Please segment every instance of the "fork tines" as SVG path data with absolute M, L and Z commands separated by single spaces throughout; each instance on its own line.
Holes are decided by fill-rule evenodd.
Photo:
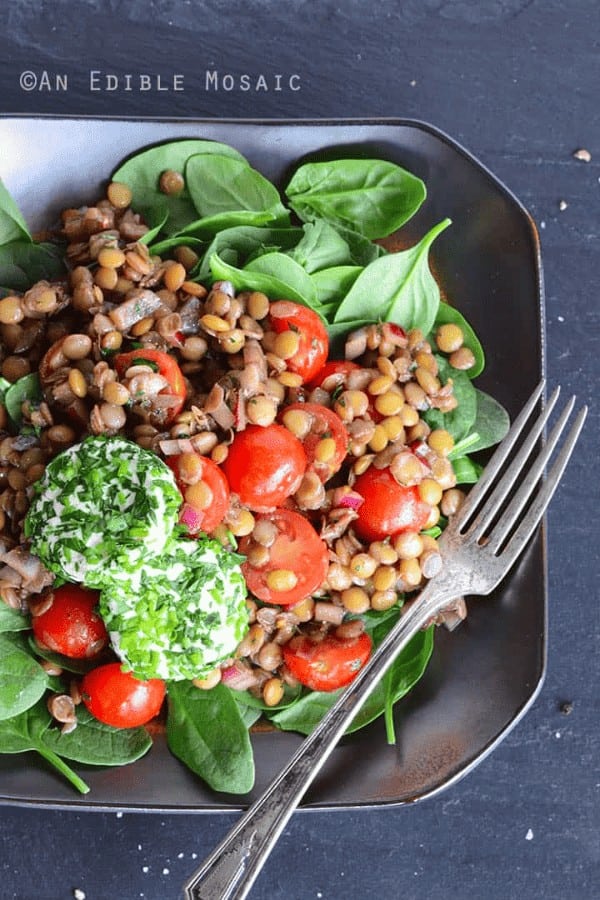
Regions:
M 449 526 L 454 534 L 470 541 L 485 544 L 487 551 L 497 555 L 505 550 L 515 559 L 527 542 L 541 519 L 560 480 L 571 455 L 587 414 L 585 405 L 578 413 L 546 478 L 542 481 L 547 464 L 557 448 L 574 408 L 575 396 L 570 398 L 539 452 L 533 455 L 559 397 L 560 387 L 555 389 L 542 412 L 525 431 L 544 389 L 543 380 L 536 388 L 487 465 L 482 476 Z M 516 450 L 514 457 L 510 462 L 509 457 Z

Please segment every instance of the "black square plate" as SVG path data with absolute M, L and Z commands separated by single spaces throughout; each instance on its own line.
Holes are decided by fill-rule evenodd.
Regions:
M 298 160 L 323 153 L 332 156 L 372 156 L 392 160 L 424 179 L 429 198 L 402 232 L 409 241 L 417 240 L 434 224 L 448 215 L 454 224 L 433 247 L 433 264 L 448 299 L 470 319 L 487 352 L 487 368 L 477 383 L 515 413 L 530 394 L 543 372 L 543 296 L 539 246 L 535 226 L 523 206 L 487 169 L 451 139 L 427 124 L 405 120 L 297 121 L 168 121 L 61 118 L 0 118 L 0 175 L 20 205 L 33 231 L 53 221 L 62 208 L 91 202 L 101 195 L 100 186 L 123 158 L 146 145 L 176 138 L 193 137 L 222 141 L 235 146 L 265 175 L 281 186 Z M 544 538 L 541 531 L 518 567 L 496 593 L 484 600 L 470 600 L 468 620 L 452 634 L 438 628 L 433 658 L 423 680 L 397 708 L 397 745 L 388 747 L 380 722 L 342 741 L 306 797 L 304 807 L 322 808 L 405 803 L 429 795 L 451 784 L 477 764 L 501 740 L 532 703 L 543 681 L 546 652 L 546 588 Z M 129 767 L 106 769 L 79 766 L 92 791 L 82 800 L 34 755 L 0 755 L 0 800 L 7 803 L 82 808 L 164 811 L 211 811 L 240 808 L 254 801 L 302 740 L 292 733 L 258 732 L 253 735 L 257 774 L 253 794 L 241 797 L 213 794 L 170 754 L 160 731 L 149 755 Z

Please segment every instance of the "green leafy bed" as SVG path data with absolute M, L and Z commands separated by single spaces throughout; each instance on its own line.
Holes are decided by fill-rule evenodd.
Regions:
M 501 405 L 471 383 L 484 369 L 484 352 L 474 331 L 457 308 L 441 301 L 439 288 L 428 263 L 432 243 L 451 225 L 449 218 L 438 223 L 411 248 L 390 254 L 376 240 L 391 235 L 413 216 L 426 200 L 426 187 L 420 179 L 389 161 L 368 159 L 344 159 L 310 162 L 298 166 L 282 194 L 232 147 L 211 141 L 183 140 L 148 148 L 130 158 L 112 174 L 112 180 L 127 184 L 133 193 L 132 208 L 143 215 L 150 229 L 143 239 L 153 252 L 167 258 L 178 245 L 193 247 L 199 261 L 187 277 L 206 283 L 226 279 L 238 289 L 260 290 L 272 298 L 288 298 L 313 308 L 327 324 L 333 347 L 349 332 L 373 321 L 389 321 L 431 335 L 441 323 L 458 323 L 476 362 L 468 372 L 451 370 L 443 357 L 438 358 L 442 382 L 452 377 L 459 406 L 447 415 L 431 409 L 424 415 L 432 427 L 445 427 L 456 441 L 451 456 L 459 484 L 476 482 L 482 468 L 471 454 L 497 443 L 507 430 L 508 418 Z M 149 750 L 151 739 L 144 728 L 118 730 L 99 724 L 80 706 L 77 729 L 64 735 L 53 725 L 44 697 L 48 691 L 64 691 L 64 684 L 41 668 L 40 656 L 59 662 L 66 672 L 81 673 L 81 664 L 35 648 L 26 636 L 29 620 L 0 603 L 0 749 L 8 754 L 34 749 L 57 768 L 82 792 L 88 788 L 64 760 L 94 765 L 119 765 L 133 761 Z M 234 691 L 222 684 L 209 691 L 198 690 L 191 682 L 179 681 L 168 684 L 167 742 L 173 753 L 215 790 L 244 793 L 254 785 L 254 763 L 248 730 L 262 714 L 279 728 L 308 733 L 339 694 L 288 689 L 280 705 L 271 709 L 247 691 Z M 0 181 L 0 283 L 4 293 L 26 290 L 36 279 L 64 277 L 61 242 L 35 242 L 13 200 Z M 355 719 L 352 731 L 384 714 L 389 741 L 394 739 L 393 707 L 423 675 L 433 650 L 433 627 L 416 635 Z M 14 384 L 0 384 L 13 431 L 19 432 L 21 401 L 39 402 L 39 387 L 35 375 Z M 363 618 L 376 646 L 400 615 L 400 604 L 387 612 L 368 612 Z M 167 195 L 159 187 L 161 174 L 171 169 L 185 177 L 183 191 Z

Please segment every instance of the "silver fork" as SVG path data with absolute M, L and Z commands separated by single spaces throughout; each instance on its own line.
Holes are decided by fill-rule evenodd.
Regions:
M 190 900 L 244 900 L 295 808 L 364 702 L 400 652 L 417 632 L 460 595 L 488 595 L 507 574 L 528 543 L 539 523 L 561 478 L 584 422 L 588 410 L 584 406 L 576 417 L 544 481 L 545 466 L 555 451 L 574 408 L 575 398 L 571 398 L 556 421 L 541 451 L 534 456 L 534 451 L 557 400 L 560 388 L 556 389 L 520 444 L 516 446 L 543 392 L 543 381 L 535 390 L 487 465 L 483 475 L 445 530 L 439 544 L 444 563 L 440 574 L 430 580 L 415 603 L 411 604 L 362 669 L 314 730 L 304 741 L 282 771 L 184 885 L 185 896 Z

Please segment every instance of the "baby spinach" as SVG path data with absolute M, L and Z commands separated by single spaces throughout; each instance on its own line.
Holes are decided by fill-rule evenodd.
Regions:
M 465 372 L 452 368 L 446 358 L 436 354 L 438 365 L 438 375 L 443 385 L 451 378 L 453 385 L 453 393 L 458 403 L 457 408 L 443 414 L 439 409 L 431 408 L 423 413 L 423 418 L 432 429 L 445 429 L 451 434 L 456 444 L 471 433 L 474 428 L 477 412 L 477 399 L 476 390 L 468 376 Z
M 98 665 L 98 659 L 80 659 L 68 657 L 49 649 L 40 647 L 31 633 L 28 639 L 30 651 L 33 655 L 52 663 L 67 672 L 82 675 Z
M 42 400 L 42 395 L 38 373 L 31 373 L 22 377 L 12 384 L 7 389 L 4 395 L 3 402 L 9 417 L 14 427 L 18 430 L 23 422 L 22 407 L 23 403 L 28 400 L 36 404 Z
M 475 421 L 473 425 L 473 430 L 478 436 L 478 442 L 469 448 L 469 454 L 495 445 L 503 439 L 510 427 L 510 420 L 507 412 L 501 404 L 488 394 L 477 388 L 475 389 L 477 406 Z
M 83 706 L 78 706 L 77 711 L 77 727 L 71 732 L 63 735 L 60 728 L 51 728 L 44 732 L 43 739 L 44 745 L 61 756 L 84 764 L 101 766 L 110 765 L 116 766 L 129 764 L 146 754 L 152 745 L 152 739 L 144 727 L 130 728 L 117 728 L 101 723 Z
M 47 731 L 52 721 L 44 700 L 39 700 L 36 704 L 19 714 L 7 719 L 0 721 L 0 746 L 3 753 L 11 754 L 29 751 L 35 751 L 39 754 L 67 779 L 80 793 L 85 794 L 89 792 L 89 787 L 57 754 L 44 740 Z
M 233 148 L 225 144 L 206 140 L 193 139 L 174 141 L 154 146 L 132 156 L 112 173 L 112 180 L 126 184 L 132 192 L 132 207 L 146 217 L 149 223 L 156 225 L 165 210 L 169 215 L 163 226 L 164 233 L 172 235 L 197 218 L 197 212 L 186 186 L 179 194 L 166 195 L 160 188 L 160 176 L 167 170 L 179 172 L 183 177 L 187 161 L 192 156 L 205 153 L 231 157 L 243 161 L 244 157 Z
M 353 261 L 348 243 L 344 239 L 335 228 L 323 221 L 318 220 L 312 223 L 308 223 L 303 226 L 304 235 L 292 251 L 288 251 L 288 255 L 302 266 L 308 274 L 330 267 L 348 265 Z
M 426 198 L 426 187 L 420 179 L 393 163 L 382 160 L 362 159 L 343 159 L 324 162 L 306 163 L 298 168 L 289 182 L 285 191 L 290 206 L 303 221 L 325 220 L 333 224 L 350 228 L 371 239 L 387 236 L 400 227 L 414 215 Z
M 456 477 L 457 484 L 475 484 L 479 479 L 483 470 L 482 466 L 470 459 L 467 455 L 451 459 L 453 471 Z
M 5 602 L 0 602 L 0 633 L 9 632 L 15 632 L 27 630 L 31 627 L 30 621 L 17 610 L 10 608 Z
M 292 249 L 301 239 L 303 234 L 302 229 L 295 227 L 252 226 L 242 225 L 221 230 L 212 239 L 208 245 L 203 257 L 196 268 L 189 275 L 201 282 L 210 278 L 210 259 L 215 253 L 224 258 L 225 251 L 234 253 L 234 265 L 241 268 L 253 257 L 262 255 L 266 252 Z
M 229 280 L 237 290 L 247 289 L 261 291 L 275 299 L 288 299 L 308 306 L 317 307 L 316 293 L 310 278 L 299 265 L 283 254 L 273 253 L 255 258 L 249 265 L 242 269 L 228 263 L 215 253 L 209 261 L 213 280 Z
M 376 309 L 379 313 L 379 318 L 400 324 L 405 328 L 420 328 L 425 335 L 431 330 L 437 314 L 440 301 L 439 286 L 430 271 L 428 257 L 429 249 L 437 236 L 450 225 L 450 219 L 445 219 L 431 230 L 418 244 L 408 250 L 384 256 L 369 264 L 359 276 L 340 305 L 333 321 L 338 322 L 373 319 Z
M 272 183 L 245 162 L 230 157 L 210 154 L 199 154 L 189 158 L 186 164 L 185 177 L 188 191 L 201 220 L 196 224 L 214 230 L 237 224 L 258 225 L 268 220 L 281 225 L 289 223 L 289 214 L 282 204 L 279 193 Z M 234 221 L 237 215 L 240 221 Z M 226 214 L 234 214 L 230 218 Z
M 199 690 L 190 682 L 172 682 L 168 689 L 167 741 L 171 752 L 215 790 L 242 794 L 251 790 L 254 782 L 254 761 L 247 728 L 238 705 L 227 688 L 221 684 L 208 691 Z
M 24 292 L 40 279 L 52 280 L 64 277 L 66 272 L 63 260 L 64 248 L 59 245 L 47 242 L 37 243 L 23 239 L 0 245 L 0 284 L 8 290 Z
M 315 271 L 311 276 L 319 304 L 332 304 L 332 318 L 337 308 L 363 270 L 361 266 L 341 265 Z
M 18 634 L 10 633 L 0 633 L 0 720 L 11 718 L 20 714 L 35 704 L 45 692 L 47 685 L 47 676 L 44 670 L 28 651 L 26 643 Z
M 363 727 L 385 713 L 388 708 L 404 696 L 420 678 L 426 667 L 433 649 L 433 627 L 417 634 L 396 660 L 387 676 L 376 688 L 373 694 L 367 700 L 346 732 L 351 733 Z M 291 730 L 306 734 L 310 733 L 341 694 L 343 689 L 331 692 L 323 692 L 315 691 L 304 694 L 297 702 L 267 717 L 282 730 Z M 397 619 L 398 613 L 397 609 L 395 613 Z
M 9 243 L 24 240 L 32 243 L 32 238 L 27 225 L 18 207 L 10 194 L 1 178 L 0 179 L 0 246 Z

